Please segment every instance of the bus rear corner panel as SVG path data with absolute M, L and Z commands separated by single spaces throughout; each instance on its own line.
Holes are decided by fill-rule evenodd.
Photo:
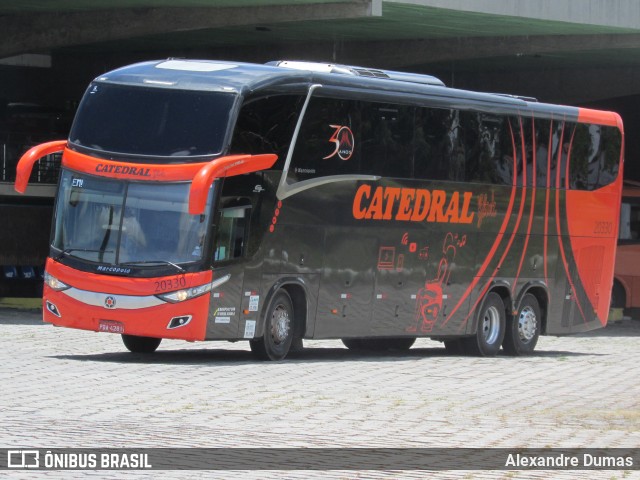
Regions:
M 584 245 L 570 250 L 565 248 L 566 256 L 566 263 L 558 262 L 557 285 L 552 299 L 555 315 L 549 315 L 546 333 L 554 335 L 563 335 L 584 332 L 604 327 L 607 322 L 610 303 L 610 289 L 604 285 L 611 285 L 608 277 L 611 273 L 606 265 L 612 262 L 606 252 L 609 250 L 603 242 L 597 239 L 582 240 Z M 568 241 L 564 244 L 569 245 Z

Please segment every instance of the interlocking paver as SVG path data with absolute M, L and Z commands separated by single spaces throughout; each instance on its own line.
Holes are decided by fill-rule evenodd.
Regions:
M 626 320 L 596 332 L 568 337 L 542 337 L 534 356 L 484 358 L 447 356 L 440 343 L 421 339 L 409 352 L 378 356 L 353 354 L 338 341 L 305 341 L 305 350 L 280 363 L 254 362 L 246 343 L 164 341 L 156 354 L 148 356 L 127 353 L 118 336 L 57 328 L 40 323 L 38 313 L 0 309 L 0 413 L 0 443 L 1 447 L 29 446 L 45 448 L 86 447 L 518 447 L 640 447 L 640 321 Z M 190 472 L 189 477 L 225 478 L 425 478 L 425 472 L 230 472 Z M 428 478 L 585 478 L 585 472 L 555 471 L 473 472 L 452 471 L 431 473 Z M 588 471 L 588 478 L 640 478 L 639 471 Z M 143 472 L 99 472 L 98 478 L 149 477 Z M 85 476 L 87 472 L 37 472 L 41 477 L 64 478 Z M 181 472 L 163 472 L 163 478 L 183 478 Z M 34 478 L 35 474 L 21 473 L 15 478 Z

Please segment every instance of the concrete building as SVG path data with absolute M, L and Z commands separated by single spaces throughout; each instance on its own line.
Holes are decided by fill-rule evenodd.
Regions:
M 640 105 L 640 87 L 636 81 L 640 71 L 640 3 L 631 0 L 363 0 L 119 0 L 35 0 L 28 2 L 0 2 L 0 31 L 4 32 L 0 50 L 0 98 L 6 103 L 33 103 L 71 112 L 88 82 L 103 71 L 138 60 L 169 57 L 201 57 L 261 62 L 281 58 L 305 59 L 429 73 L 439 76 L 448 86 L 485 91 L 496 91 L 536 97 L 543 101 L 606 108 L 621 111 L 627 127 L 627 174 L 640 178 L 640 169 L 635 168 L 633 159 L 640 154 L 633 132 L 640 124 L 636 107 Z

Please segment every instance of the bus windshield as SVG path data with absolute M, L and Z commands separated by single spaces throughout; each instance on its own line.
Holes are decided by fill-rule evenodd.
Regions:
M 92 262 L 112 265 L 128 263 L 167 265 L 197 262 L 202 259 L 209 214 L 209 207 L 204 215 L 192 215 L 188 213 L 189 183 L 172 183 L 126 182 L 64 171 L 61 177 L 54 222 L 52 247 L 61 251 L 60 256 L 67 255 Z M 213 187 L 209 196 L 209 206 L 212 198 Z
M 225 134 L 227 130 L 230 112 L 236 96 L 228 93 L 128 86 L 100 83 L 95 83 L 90 86 L 81 103 L 69 136 L 70 143 L 88 149 L 119 154 L 143 156 L 182 157 L 210 156 L 218 154 L 222 151 Z

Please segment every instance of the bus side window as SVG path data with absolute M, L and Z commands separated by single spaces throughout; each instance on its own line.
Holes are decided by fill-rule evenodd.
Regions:
M 360 166 L 361 151 L 365 148 L 362 144 L 361 125 L 362 108 L 359 101 L 318 97 L 312 97 L 308 105 L 294 150 L 288 176 L 291 183 L 324 176 L 351 174 L 365 174 L 370 173 L 369 165 Z
M 600 130 L 598 125 L 592 125 L 576 124 L 571 145 L 571 149 L 569 163 L 569 186 L 571 189 L 584 190 L 588 189 L 589 165 L 597 154 L 597 142 L 594 143 L 593 139 L 599 136 L 592 136 L 592 131 Z
M 455 119 L 456 115 L 454 110 L 435 108 L 423 107 L 417 109 L 414 130 L 414 178 L 420 179 L 439 180 L 447 179 L 449 175 L 449 165 L 452 153 L 451 141 L 450 137 L 457 131 Z
M 243 106 L 238 117 L 230 147 L 230 154 L 251 154 L 274 153 L 278 155 L 278 162 L 276 168 L 282 168 L 298 118 L 298 114 L 303 100 L 301 96 L 291 95 L 275 95 L 268 97 L 247 100 Z
M 640 227 L 640 206 L 634 203 L 630 205 L 630 218 L 629 220 L 630 232 L 629 232 L 631 240 L 638 242 L 639 237 Z
M 640 204 L 638 204 L 636 199 L 630 197 L 626 202 L 623 196 L 623 202 L 621 203 L 620 216 L 619 240 L 626 241 L 625 243 L 638 243 L 640 230 Z
M 410 106 L 367 102 L 362 104 L 361 109 L 362 118 L 367 120 L 361 122 L 360 143 L 362 150 L 362 156 L 368 164 L 367 168 L 374 174 L 388 177 L 405 178 L 411 178 L 413 171 L 413 133 L 415 108 Z
M 251 205 L 242 205 L 223 208 L 220 214 L 220 219 L 217 226 L 217 231 L 215 245 L 214 260 L 217 262 L 238 258 L 243 256 L 246 243 L 251 209 Z

